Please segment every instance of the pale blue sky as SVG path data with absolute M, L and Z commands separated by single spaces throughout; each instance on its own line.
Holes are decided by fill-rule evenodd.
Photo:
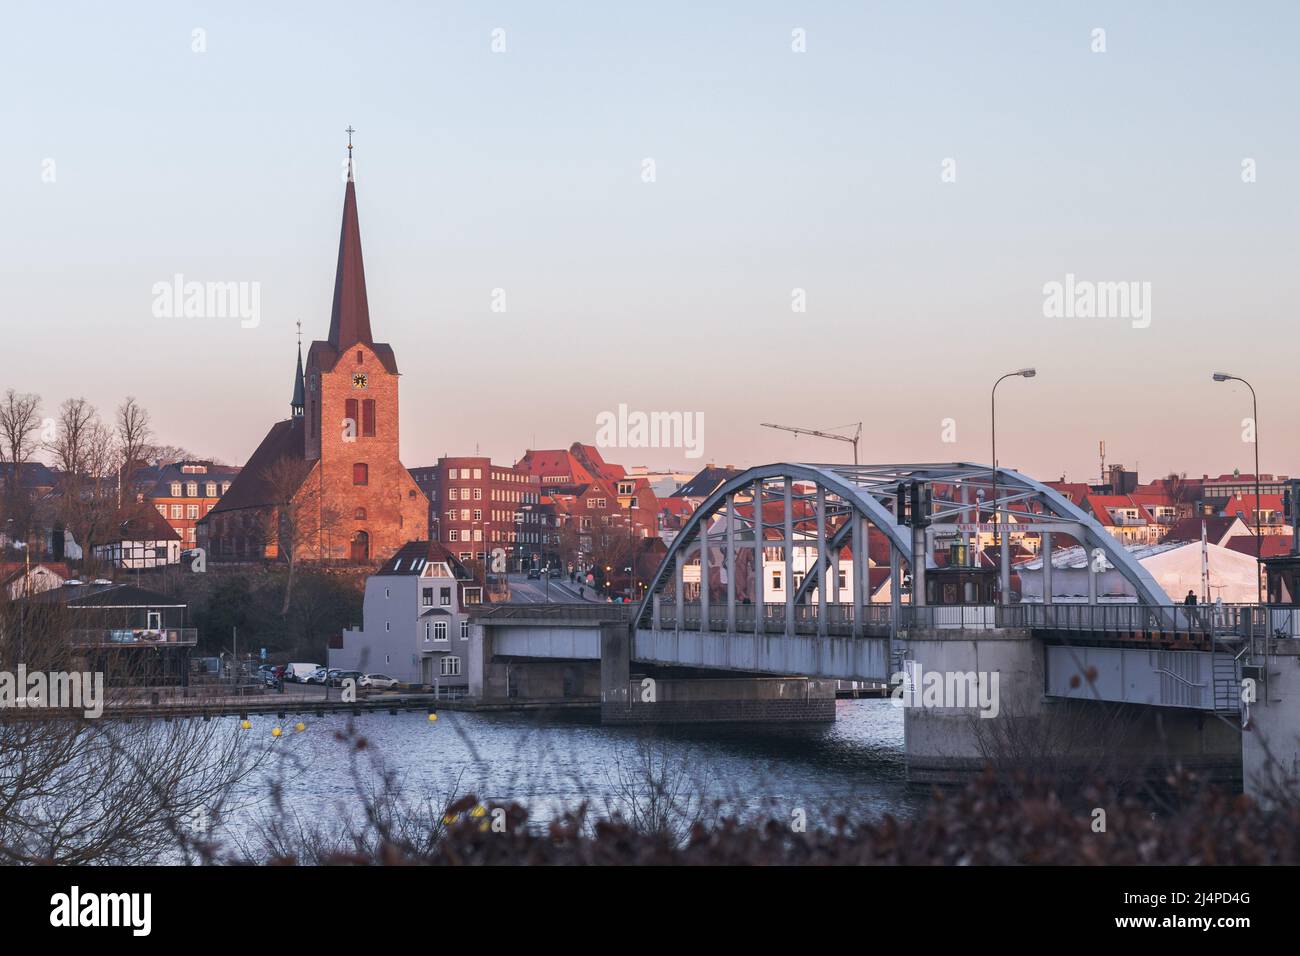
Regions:
M 784 458 L 827 460 L 848 449 L 759 429 L 762 420 L 825 428 L 864 418 L 863 460 L 988 460 L 988 386 L 1005 370 L 1033 363 L 1040 375 L 1000 389 L 1000 459 L 1043 477 L 1095 475 L 1097 442 L 1144 473 L 1252 468 L 1239 426 L 1250 405 L 1243 387 L 1210 383 L 1217 367 L 1251 378 L 1260 394 L 1263 469 L 1300 473 L 1294 368 L 1300 175 L 1299 5 L 1291 3 L 896 3 L 441 3 L 8 3 L 0 45 L 5 225 L 0 246 L 9 346 L 0 386 L 41 392 L 48 407 L 81 393 L 108 411 L 129 391 L 151 408 L 160 438 L 240 463 L 288 404 L 296 318 L 311 338 L 326 334 L 341 204 L 345 125 L 355 125 L 360 209 L 374 334 L 393 344 L 403 373 L 403 458 L 409 466 L 475 450 L 509 461 L 525 449 L 594 440 L 596 414 L 618 407 L 705 413 L 705 460 L 745 465 Z M 155 319 L 151 286 L 178 273 L 189 279 L 261 283 L 261 325 L 243 330 L 237 319 Z M 1152 321 L 1043 318 L 1042 285 L 1065 276 L 1152 283 Z M 679 453 L 622 449 L 608 455 L 627 464 L 695 466 Z M 808 312 L 790 312 L 794 287 L 807 289 Z M 958 442 L 941 443 L 941 420 L 955 418 Z M 490 312 L 492 289 L 506 289 L 507 313 Z M 1258 182 L 1241 182 L 1242 158 L 1257 161 Z M 791 52 L 792 29 L 807 30 L 807 53 Z M 1093 28 L 1106 29 L 1106 53 L 1090 52 Z M 940 182 L 941 162 L 956 159 L 957 182 Z M 191 52 L 193 29 L 206 29 L 207 52 Z M 504 29 L 507 53 L 491 53 L 493 29 Z M 657 182 L 640 180 L 645 157 L 656 160 Z M 44 160 L 55 160 L 56 182 L 42 182 Z

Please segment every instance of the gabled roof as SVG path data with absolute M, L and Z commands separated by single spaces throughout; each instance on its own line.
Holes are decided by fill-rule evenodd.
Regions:
M 156 541 L 179 540 L 179 536 L 174 529 L 153 506 L 138 506 L 120 510 L 107 530 L 106 542 L 139 541 Z
M 30 571 L 34 576 L 43 570 L 65 580 L 73 576 L 68 564 L 61 562 L 40 562 L 32 563 L 29 570 L 27 563 L 22 561 L 0 562 L 0 587 L 22 578 Z
M 188 607 L 186 603 L 158 592 L 129 584 L 68 584 L 32 595 L 28 600 L 41 603 L 60 604 L 71 607 Z
M 1240 519 L 1235 516 L 1205 515 L 1193 515 L 1181 519 L 1171 526 L 1165 536 L 1165 541 L 1200 541 L 1203 523 L 1204 523 L 1207 542 L 1221 545 L 1226 544 L 1224 540 L 1235 524 L 1241 530 Z
M 423 540 L 406 542 L 390 559 L 389 557 L 375 574 L 379 576 L 420 576 L 430 563 L 444 563 L 448 564 L 455 578 L 461 580 L 471 580 L 472 576 L 454 554 L 439 542 Z
M 1221 507 L 1222 513 L 1226 516 L 1239 516 L 1249 524 L 1253 524 L 1255 517 L 1255 508 L 1256 500 L 1253 493 L 1230 496 Z M 1283 510 L 1283 496 L 1279 494 L 1261 494 L 1259 502 L 1261 511 L 1271 511 L 1275 514 L 1281 514 Z
M 1280 535 L 1264 534 L 1258 538 L 1261 558 L 1269 558 L 1290 555 L 1292 546 L 1292 534 Z M 1256 553 L 1257 541 L 1256 536 L 1251 534 L 1235 535 L 1228 539 L 1225 546 L 1232 550 L 1254 557 Z
M 305 427 L 303 418 L 292 418 L 278 422 L 273 426 L 217 504 L 199 521 L 205 521 L 211 515 L 244 509 L 265 507 L 275 503 L 275 495 L 267 477 L 267 471 L 274 463 L 283 458 L 300 461 L 304 460 L 304 443 Z
M 1083 507 L 1090 511 L 1100 524 L 1110 526 L 1116 524 L 1108 509 L 1137 509 L 1139 519 L 1149 522 L 1154 521 L 1154 516 L 1146 505 L 1133 499 L 1132 495 L 1089 495 Z
M 18 486 L 28 489 L 39 488 L 54 488 L 58 483 L 58 474 L 46 465 L 36 461 L 22 462 L 18 467 Z M 10 462 L 0 462 L 0 485 L 7 482 L 14 467 Z
M 720 467 L 710 464 L 674 491 L 672 497 L 683 498 L 687 497 L 706 498 L 725 482 L 743 473 L 742 470 L 731 467 Z

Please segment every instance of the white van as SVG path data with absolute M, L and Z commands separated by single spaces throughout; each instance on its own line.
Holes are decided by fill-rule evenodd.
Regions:
M 313 675 L 322 666 L 315 663 L 287 663 L 284 669 L 284 679 L 287 681 L 300 683 L 305 682 L 308 677 Z

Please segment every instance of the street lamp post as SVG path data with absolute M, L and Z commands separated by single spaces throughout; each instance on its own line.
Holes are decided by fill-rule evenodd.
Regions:
M 1036 374 L 1036 368 L 1029 367 L 1020 369 L 1003 375 L 995 381 L 991 393 L 992 486 L 992 494 L 991 505 L 993 509 L 993 519 L 995 527 L 995 545 L 1000 543 L 1000 536 L 998 516 L 997 496 L 998 464 L 996 450 L 996 391 L 999 384 L 1007 378 L 1016 377 L 1033 378 Z
M 1263 583 L 1260 565 L 1262 558 L 1261 520 L 1260 516 L 1261 496 L 1258 437 L 1258 422 L 1256 393 L 1251 384 L 1243 377 L 1215 371 L 1212 376 L 1214 382 L 1239 381 L 1246 385 L 1252 395 L 1252 433 L 1254 449 L 1255 517 L 1255 525 L 1257 568 L 1257 604 L 1264 604 Z

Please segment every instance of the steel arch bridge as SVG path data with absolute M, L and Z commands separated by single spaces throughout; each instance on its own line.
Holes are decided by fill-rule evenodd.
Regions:
M 871 543 L 881 542 L 888 547 L 891 622 L 898 622 L 904 565 L 912 576 L 912 607 L 926 604 L 926 571 L 936 569 L 932 548 L 936 536 L 962 541 L 971 555 L 970 539 L 997 530 L 1000 538 L 1000 596 L 1009 599 L 1009 530 L 1040 535 L 1043 552 L 1050 554 L 1052 534 L 1069 535 L 1095 559 L 1099 551 L 1133 588 L 1140 603 L 1149 607 L 1173 604 L 1158 583 L 1103 526 L 1053 489 L 1018 472 L 974 463 L 848 465 L 778 463 L 754 467 L 721 485 L 699 507 L 676 536 L 652 578 L 634 618 L 637 629 L 661 626 L 661 599 L 670 595 L 677 629 L 691 624 L 702 630 L 762 629 L 774 609 L 763 601 L 764 549 L 775 549 L 783 563 L 785 631 L 794 633 L 796 619 L 815 616 L 820 634 L 837 618 L 859 637 L 883 605 L 870 605 Z M 905 525 L 897 521 L 899 493 L 910 496 L 915 483 L 921 511 Z M 842 577 L 840 565 L 846 547 L 852 556 L 852 585 Z M 1044 601 L 1051 604 L 1051 562 L 1043 561 Z M 1096 604 L 1095 575 L 1089 573 L 1089 604 Z M 847 586 L 852 598 L 841 602 L 841 589 Z

